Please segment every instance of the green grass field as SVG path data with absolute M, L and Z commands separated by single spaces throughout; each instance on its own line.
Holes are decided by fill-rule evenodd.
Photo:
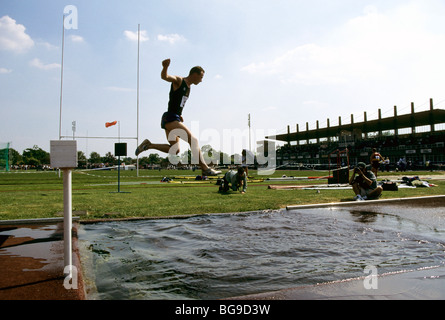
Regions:
M 121 171 L 121 191 L 130 193 L 117 193 L 117 171 L 91 171 L 85 174 L 76 170 L 73 174 L 73 211 L 89 213 L 80 219 L 103 219 L 139 217 L 152 217 L 214 213 L 240 212 L 260 210 L 278 209 L 290 205 L 351 201 L 354 195 L 351 190 L 321 190 L 320 194 L 312 190 L 269 190 L 267 186 L 273 184 L 302 185 L 327 184 L 327 180 L 267 181 L 267 177 L 281 177 L 282 175 L 300 177 L 326 176 L 329 172 L 311 171 L 276 171 L 272 176 L 258 176 L 256 171 L 250 170 L 248 174 L 257 180 L 264 179 L 264 181 L 249 182 L 247 193 L 230 192 L 226 194 L 220 194 L 215 180 L 195 184 L 193 177 L 201 173 L 181 170 L 161 171 L 141 170 L 138 178 L 135 171 Z M 63 179 L 55 172 L 31 172 L 0 173 L 0 220 L 43 218 L 58 217 L 63 211 Z M 416 172 L 394 173 L 379 173 L 378 180 L 405 176 L 411 177 L 417 175 L 437 185 L 431 188 L 400 189 L 396 192 L 384 192 L 382 199 L 437 195 L 445 194 L 445 176 L 445 172 Z M 190 179 L 174 179 L 174 183 L 159 183 L 163 177 L 185 177 Z

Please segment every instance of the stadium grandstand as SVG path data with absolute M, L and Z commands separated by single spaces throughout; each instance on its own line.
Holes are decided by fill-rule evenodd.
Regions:
M 445 164 L 445 132 L 443 124 L 445 123 L 445 109 L 435 109 L 431 98 L 428 111 L 415 112 L 413 103 L 411 103 L 411 113 L 398 115 L 397 105 L 394 109 L 394 116 L 382 118 L 381 108 L 378 112 L 378 119 L 368 121 L 366 111 L 362 122 L 354 122 L 353 114 L 349 124 L 343 124 L 340 116 L 337 126 L 331 126 L 328 118 L 326 127 L 320 129 L 318 120 L 315 129 L 310 129 L 306 122 L 306 130 L 301 131 L 297 123 L 295 132 L 291 132 L 290 126 L 287 127 L 287 133 L 265 138 L 285 142 L 284 146 L 278 148 L 276 152 L 276 161 L 277 167 L 288 168 L 308 167 L 313 168 L 328 169 L 341 166 L 354 165 L 359 162 L 369 163 L 373 147 L 382 155 L 385 161 L 380 169 L 398 170 L 396 169 L 431 170 L 443 169 Z

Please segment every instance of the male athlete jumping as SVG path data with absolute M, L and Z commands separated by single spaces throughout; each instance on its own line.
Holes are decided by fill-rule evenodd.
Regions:
M 169 75 L 167 71 L 171 61 L 170 59 L 166 59 L 162 63 L 163 68 L 161 74 L 161 78 L 166 81 L 171 83 L 170 98 L 168 106 L 168 111 L 163 114 L 161 121 L 161 126 L 165 131 L 169 144 L 153 144 L 147 139 L 142 142 L 135 151 L 136 157 L 142 152 L 150 149 L 154 149 L 166 153 L 171 153 L 180 154 L 179 143 L 180 138 L 186 141 L 190 144 L 193 157 L 198 155 L 199 159 L 199 164 L 202 170 L 202 176 L 214 176 L 220 174 L 222 171 L 216 171 L 208 167 L 204 160 L 203 156 L 199 147 L 197 138 L 195 138 L 189 129 L 183 124 L 182 112 L 190 93 L 190 88 L 192 84 L 197 85 L 202 81 L 205 72 L 202 67 L 197 66 L 191 69 L 189 74 L 186 78 Z

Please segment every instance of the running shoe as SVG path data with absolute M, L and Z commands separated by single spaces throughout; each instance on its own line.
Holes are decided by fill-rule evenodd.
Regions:
M 205 176 L 216 176 L 222 173 L 221 171 L 217 171 L 213 169 L 210 168 L 204 171 L 203 169 L 202 175 Z
M 149 147 L 151 144 L 151 142 L 147 139 L 146 139 L 138 146 L 135 152 L 136 157 L 137 156 L 141 153 L 149 149 Z

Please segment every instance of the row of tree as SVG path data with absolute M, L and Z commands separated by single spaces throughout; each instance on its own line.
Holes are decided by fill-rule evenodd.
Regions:
M 27 165 L 33 167 L 44 165 L 49 165 L 50 161 L 50 154 L 37 146 L 38 145 L 34 145 L 34 147 L 24 150 L 22 154 L 12 148 L 9 149 L 9 165 L 14 166 L 20 166 Z
M 9 165 L 15 167 L 25 166 L 36 167 L 42 167 L 49 166 L 50 162 L 50 154 L 36 145 L 32 148 L 28 148 L 21 154 L 13 148 L 9 149 Z M 118 159 L 110 152 L 108 152 L 103 156 L 96 152 L 91 152 L 88 159 L 83 151 L 78 151 L 78 166 L 81 168 L 98 167 L 104 165 L 115 165 L 118 163 Z M 171 163 L 168 157 L 163 158 L 154 152 L 144 157 L 139 158 L 139 165 L 143 167 L 158 165 L 164 167 L 168 166 Z M 201 149 L 203 153 L 207 158 L 216 160 L 213 162 L 225 163 L 229 159 L 233 160 L 235 155 L 229 156 L 221 152 L 218 152 L 209 145 L 204 145 Z M 184 163 L 191 164 L 191 151 L 187 150 L 177 157 Z M 137 158 L 125 157 L 121 159 L 121 163 L 125 163 L 127 165 L 135 165 L 137 161 Z M 216 155 L 218 155 L 218 159 L 214 159 Z
M 9 149 L 9 165 L 16 167 L 24 166 L 39 167 L 48 166 L 50 163 L 50 153 L 35 145 L 31 148 L 28 148 L 21 154 L 16 150 L 12 148 Z M 118 159 L 110 152 L 108 152 L 103 156 L 96 152 L 91 152 L 91 153 L 88 159 L 83 151 L 78 151 L 78 167 L 84 167 L 99 166 L 103 164 L 114 165 L 118 164 Z M 165 159 L 161 158 L 158 154 L 151 154 L 146 157 L 140 158 L 139 161 L 140 165 L 160 165 Z M 121 162 L 127 164 L 135 164 L 137 160 L 130 157 L 121 158 Z

